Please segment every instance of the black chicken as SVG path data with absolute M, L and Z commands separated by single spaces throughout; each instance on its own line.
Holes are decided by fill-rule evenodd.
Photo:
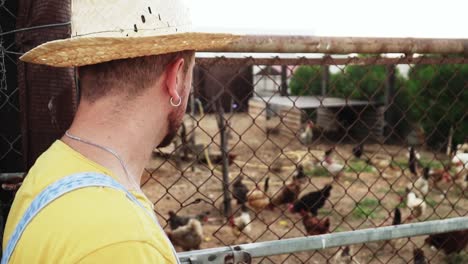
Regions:
M 317 216 L 319 209 L 323 207 L 326 201 L 329 197 L 332 189 L 332 184 L 327 184 L 324 188 L 318 191 L 308 193 L 304 195 L 290 207 L 290 212 L 295 213 L 300 213 L 310 211 L 313 216 Z
M 418 248 L 416 248 L 413 250 L 413 254 L 414 264 L 427 264 L 427 261 L 423 250 Z
M 359 145 L 355 146 L 352 150 L 353 155 L 358 159 L 360 159 L 364 151 L 364 143 L 360 143 Z
M 392 220 L 392 225 L 400 225 L 402 223 L 401 212 L 399 208 L 395 208 L 393 222 Z
M 239 175 L 233 184 L 233 188 L 232 191 L 233 197 L 237 202 L 238 205 L 241 205 L 246 203 L 247 201 L 247 194 L 249 191 L 249 190 L 246 185 L 242 182 L 243 178 L 243 175 Z

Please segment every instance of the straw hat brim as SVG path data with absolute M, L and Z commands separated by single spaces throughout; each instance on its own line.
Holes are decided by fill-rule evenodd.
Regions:
M 108 61 L 122 59 L 154 55 L 164 54 L 186 50 L 194 50 L 198 51 L 213 50 L 220 50 L 241 36 L 232 35 L 232 34 L 204 33 L 191 32 L 159 36 L 137 37 L 118 38 L 108 37 L 87 37 L 73 38 L 53 41 L 45 43 L 27 52 L 20 58 L 22 61 L 56 67 L 72 67 L 96 64 Z

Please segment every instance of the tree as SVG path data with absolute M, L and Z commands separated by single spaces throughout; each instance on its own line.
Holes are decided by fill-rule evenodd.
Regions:
M 328 94 L 332 96 L 350 99 L 383 102 L 384 97 L 386 74 L 385 67 L 380 65 L 378 66 L 364 66 L 353 65 L 345 67 L 344 71 L 341 71 L 332 75 Z
M 411 110 L 411 114 L 423 127 L 426 132 L 427 141 L 431 146 L 440 148 L 446 146 L 450 128 L 453 127 L 454 131 L 453 144 L 462 143 L 467 134 L 468 128 L 468 65 L 452 65 L 417 65 L 412 68 L 409 73 L 409 83 L 408 85 L 410 96 L 413 100 L 410 106 Z
M 299 96 L 316 95 L 321 95 L 321 71 L 322 71 L 320 66 L 311 66 L 305 65 L 299 67 L 294 73 L 291 79 L 289 86 L 291 91 L 291 95 Z

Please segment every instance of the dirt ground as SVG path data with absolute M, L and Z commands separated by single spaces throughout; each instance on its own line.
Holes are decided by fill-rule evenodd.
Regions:
M 208 248 L 245 243 L 274 240 L 305 236 L 305 231 L 300 216 L 289 213 L 284 207 L 273 211 L 266 210 L 257 214 L 251 211 L 253 229 L 248 235 L 236 239 L 222 214 L 222 205 L 223 199 L 221 166 L 216 166 L 213 173 L 204 165 L 197 165 L 192 169 L 189 163 L 182 163 L 178 169 L 174 161 L 155 158 L 149 162 L 143 181 L 143 189 L 149 199 L 153 201 L 161 224 L 165 227 L 168 210 L 173 210 L 182 215 L 195 215 L 201 212 L 210 211 L 210 221 L 204 224 L 204 241 L 201 248 Z M 381 169 L 357 168 L 363 172 L 357 173 L 349 168 L 337 182 L 329 175 L 312 175 L 303 193 L 321 188 L 328 183 L 334 183 L 330 199 L 319 212 L 319 217 L 329 217 L 331 221 L 331 232 L 340 232 L 368 228 L 391 224 L 391 212 L 400 204 L 399 195 L 412 178 L 407 169 L 397 167 L 397 169 Z M 293 165 L 300 162 L 306 163 L 322 157 L 323 151 L 331 146 L 318 139 L 309 149 L 294 138 L 282 135 L 270 135 L 268 139 L 264 131 L 267 124 L 255 121 L 246 114 L 236 114 L 230 117 L 231 137 L 229 141 L 230 153 L 238 154 L 233 165 L 229 167 L 230 178 L 234 179 L 241 170 L 248 177 L 243 181 L 252 189 L 257 182 L 262 186 L 266 175 L 270 176 L 270 195 L 274 194 L 292 175 L 294 171 Z M 425 237 L 415 237 L 410 239 L 401 239 L 397 241 L 395 251 L 388 245 L 382 248 L 382 243 L 370 243 L 351 247 L 360 263 L 413 263 L 413 247 L 422 247 L 430 263 L 446 263 L 445 254 L 432 250 L 423 244 Z M 438 190 L 431 191 L 426 200 L 428 209 L 420 221 L 468 215 L 468 200 L 458 188 L 450 188 L 445 198 Z M 254 263 L 328 263 L 326 259 L 332 259 L 338 248 L 259 259 L 255 259 Z M 196 129 L 190 132 L 196 133 L 197 143 L 202 143 L 209 146 L 211 152 L 219 152 L 219 135 L 215 117 L 208 115 L 195 123 Z M 386 160 L 405 161 L 407 153 L 406 147 L 375 144 L 366 145 L 365 154 L 376 159 Z M 353 145 L 335 142 L 337 152 L 333 157 L 341 163 L 353 159 L 351 152 Z M 283 168 L 281 173 L 269 173 L 268 166 L 279 161 Z M 435 155 L 427 151 L 420 150 L 422 159 L 433 160 Z M 205 202 L 182 208 L 182 206 L 197 198 L 202 198 Z M 402 208 L 403 220 L 409 215 L 408 209 Z M 232 204 L 234 212 L 240 210 L 233 200 Z M 462 262 L 467 261 L 465 249 Z M 356 206 L 358 203 L 362 206 L 360 211 Z

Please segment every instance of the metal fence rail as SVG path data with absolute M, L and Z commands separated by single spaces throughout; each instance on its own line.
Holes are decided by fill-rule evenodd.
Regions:
M 276 241 L 261 242 L 250 244 L 246 244 L 235 246 L 216 248 L 179 253 L 178 256 L 181 263 L 189 263 L 193 264 L 202 263 L 225 263 L 225 259 L 237 255 L 246 257 L 241 253 L 246 253 L 252 258 L 258 258 L 284 254 L 288 254 L 306 251 L 310 251 L 343 246 L 411 237 L 426 235 L 443 233 L 468 229 L 468 217 L 460 217 L 446 220 L 428 221 L 426 222 L 376 228 L 365 229 L 361 230 L 308 237 L 287 239 Z

